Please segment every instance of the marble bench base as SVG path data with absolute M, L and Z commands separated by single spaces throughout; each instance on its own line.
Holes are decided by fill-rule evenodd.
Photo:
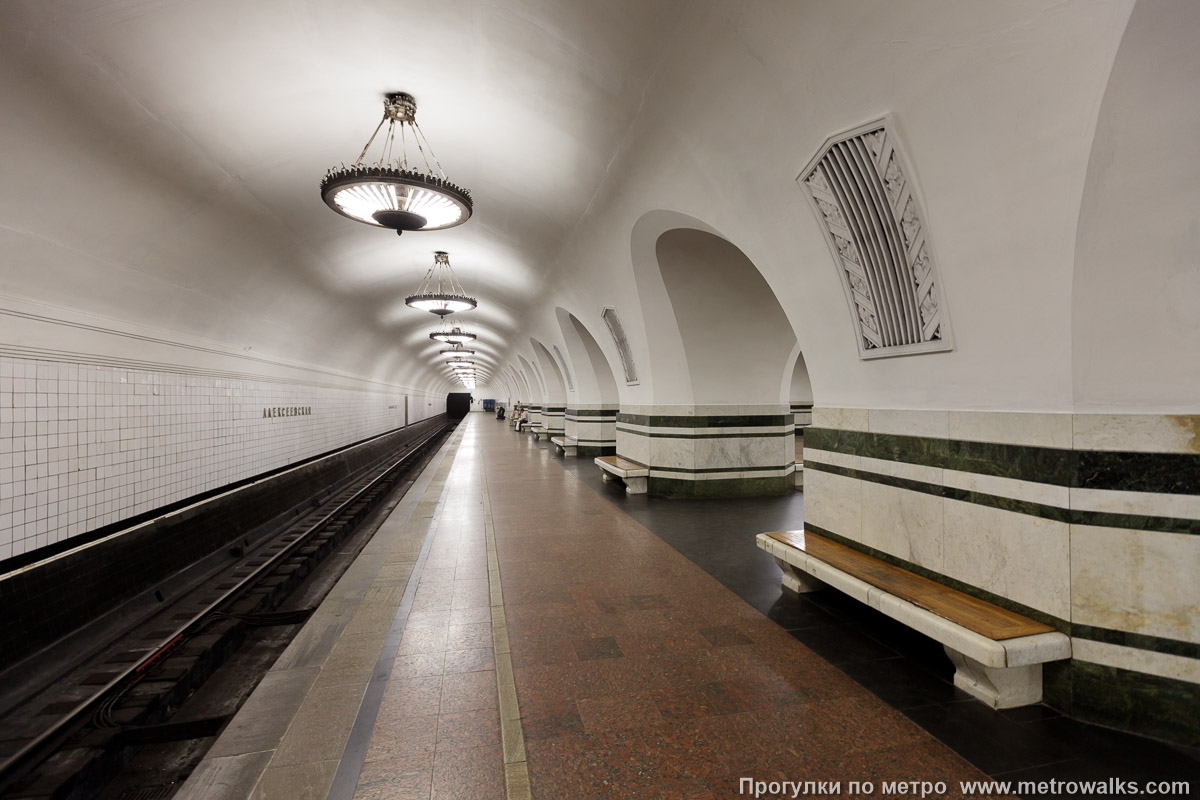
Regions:
M 648 489 L 649 468 L 626 469 L 613 465 L 604 459 L 611 457 L 598 457 L 593 460 L 602 469 L 602 479 L 607 482 L 616 479 L 623 480 L 628 494 L 646 494 Z
M 552 437 L 551 441 L 562 454 L 566 457 L 573 457 L 577 456 L 578 440 L 570 437 Z
M 941 643 L 956 668 L 954 685 L 996 709 L 1012 708 L 1039 703 L 1042 699 L 1042 663 L 1071 658 L 1071 639 L 1061 632 L 1047 632 L 1001 640 L 993 640 L 878 588 L 809 555 L 761 533 L 757 538 L 757 545 L 772 555 L 783 572 L 782 585 L 801 594 L 829 587 L 837 589 Z

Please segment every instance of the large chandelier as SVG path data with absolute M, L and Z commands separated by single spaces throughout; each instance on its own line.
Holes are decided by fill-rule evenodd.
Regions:
M 448 355 L 453 356 L 457 355 L 466 356 L 472 356 L 476 354 L 476 350 L 464 348 L 461 344 L 455 344 L 448 348 L 443 349 L 439 351 L 439 355 Z
M 453 368 L 473 369 L 474 365 L 474 362 L 463 358 L 453 358 L 446 361 L 447 365 Z
M 397 232 L 444 229 L 464 223 L 472 214 L 473 204 L 468 191 L 450 182 L 415 120 L 416 102 L 408 93 L 390 93 L 385 96 L 383 117 L 354 165 L 330 168 L 321 184 L 321 197 L 332 209 L 349 218 Z M 387 128 L 378 162 L 364 164 L 364 159 L 386 122 Z M 410 167 L 407 149 L 409 138 L 417 146 L 425 171 L 420 170 L 416 162 Z M 398 127 L 400 136 L 398 155 L 395 140 Z
M 475 333 L 465 332 L 456 326 L 452 328 L 441 328 L 429 334 L 430 339 L 447 343 L 456 343 L 460 344 L 475 340 L 477 337 Z
M 416 294 L 407 297 L 405 301 L 406 305 L 444 317 L 449 314 L 473 309 L 477 307 L 477 301 L 473 298 L 466 296 L 465 290 L 458 281 L 449 262 L 448 252 L 435 250 L 435 258 Z

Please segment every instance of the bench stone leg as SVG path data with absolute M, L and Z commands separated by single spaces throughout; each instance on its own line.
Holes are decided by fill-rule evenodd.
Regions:
M 577 446 L 567 445 L 562 448 L 563 454 L 566 457 L 577 457 Z
M 624 479 L 626 487 L 627 494 L 646 494 L 648 490 L 648 477 L 630 477 Z
M 1036 664 L 1017 667 L 997 668 L 989 667 L 946 646 L 945 650 L 956 668 L 954 684 L 995 709 L 1013 708 L 1040 703 L 1042 699 L 1042 664 Z
M 606 470 L 602 470 L 602 478 L 604 482 L 608 482 L 613 480 L 615 476 L 614 476 Z
M 782 585 L 786 588 L 801 594 L 817 591 L 826 588 L 826 584 L 812 576 L 780 558 L 776 557 L 775 561 L 782 571 Z

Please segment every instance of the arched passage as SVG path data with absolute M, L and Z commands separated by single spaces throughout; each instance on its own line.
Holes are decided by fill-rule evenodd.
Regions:
M 797 359 L 797 340 L 788 318 L 761 272 L 740 249 L 702 222 L 671 212 L 652 212 L 641 219 L 633 232 L 632 252 L 650 356 L 653 405 L 619 417 L 618 453 L 650 467 L 649 491 L 655 494 L 692 497 L 741 496 L 784 493 L 794 488 L 794 425 L 790 409 L 790 379 Z
M 555 435 L 562 435 L 564 430 L 566 403 L 566 381 L 555 359 L 545 346 L 538 340 L 531 338 L 530 342 L 537 360 L 545 377 L 546 394 L 542 409 L 542 427 L 548 432 Z
M 616 418 L 619 407 L 619 392 L 612 368 L 595 338 L 583 323 L 573 314 L 559 307 L 556 314 L 570 361 L 574 368 L 576 383 L 575 397 L 568 403 L 565 420 L 565 432 L 568 437 L 577 440 L 577 455 L 583 457 L 616 454 Z

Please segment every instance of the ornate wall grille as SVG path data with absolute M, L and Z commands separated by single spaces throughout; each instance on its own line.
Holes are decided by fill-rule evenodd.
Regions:
M 607 306 L 602 312 L 602 316 L 607 325 L 617 347 L 622 363 L 626 385 L 636 384 L 638 380 L 635 366 L 627 338 L 620 320 L 615 309 Z
M 552 345 L 554 353 L 558 360 L 563 372 L 569 391 L 574 391 L 575 389 L 570 371 L 566 361 L 557 345 Z
M 828 139 L 798 179 L 809 197 L 839 271 L 848 300 L 862 359 L 952 349 L 949 321 L 919 199 L 893 123 L 887 117 Z

